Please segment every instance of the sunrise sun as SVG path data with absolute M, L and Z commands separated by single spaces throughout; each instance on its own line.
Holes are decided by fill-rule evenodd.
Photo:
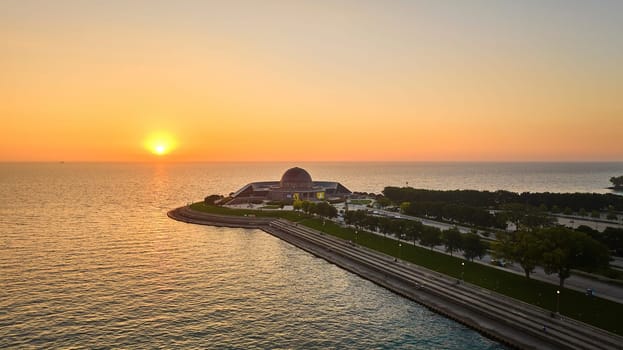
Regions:
M 158 155 L 162 155 L 166 153 L 167 151 L 167 147 L 163 144 L 158 144 L 154 147 L 153 152 L 154 153 Z
M 155 155 L 162 156 L 168 154 L 175 148 L 176 144 L 175 139 L 169 134 L 161 132 L 150 134 L 146 140 L 144 144 L 145 148 L 150 152 Z

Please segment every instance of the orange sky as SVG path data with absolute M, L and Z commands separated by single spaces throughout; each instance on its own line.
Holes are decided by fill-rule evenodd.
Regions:
M 476 161 L 517 160 L 623 160 L 623 2 L 601 3 L 599 7 L 583 2 L 516 4 L 512 2 L 474 2 L 364 1 L 325 2 L 321 1 L 267 1 L 212 2 L 206 1 L 106 1 L 3 1 L 0 5 L 0 117 L 0 161 L 139 161 L 157 159 L 144 146 L 148 138 L 156 133 L 168 135 L 177 145 L 163 158 L 177 161 L 306 160 Z

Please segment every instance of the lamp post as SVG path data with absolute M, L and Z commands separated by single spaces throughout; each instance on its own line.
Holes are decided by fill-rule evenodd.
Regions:
M 462 270 L 461 275 L 461 279 L 464 284 L 464 269 L 465 263 L 463 262 L 461 262 Z
M 358 244 L 358 230 L 355 230 L 355 240 Z
M 401 249 L 402 245 L 403 244 L 399 243 L 399 259 L 402 259 Z
M 560 290 L 558 290 L 556 291 L 557 297 L 556 314 L 559 314 L 560 297 Z

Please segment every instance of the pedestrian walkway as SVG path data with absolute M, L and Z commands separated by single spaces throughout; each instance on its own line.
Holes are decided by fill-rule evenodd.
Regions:
M 585 293 L 587 289 L 592 289 L 595 296 L 613 301 L 619 303 L 623 303 L 623 286 L 616 285 L 603 282 L 582 276 L 572 274 L 565 282 L 563 287 Z M 495 266 L 490 264 L 491 258 L 488 254 L 481 259 L 474 259 L 475 263 L 486 265 L 512 273 L 524 276 L 524 273 L 520 266 L 514 264 L 510 264 L 505 267 Z M 530 275 L 533 279 L 538 280 L 558 286 L 559 281 L 558 276 L 554 274 L 550 275 L 546 274 L 542 268 L 536 268 L 534 272 Z M 384 234 L 377 232 L 371 232 L 377 235 L 391 238 L 403 244 L 413 245 L 414 243 L 412 240 L 399 239 L 394 236 Z M 442 254 L 451 255 L 445 251 L 445 247 L 442 245 L 433 247 L 433 250 Z M 416 243 L 414 245 L 427 249 L 431 249 Z

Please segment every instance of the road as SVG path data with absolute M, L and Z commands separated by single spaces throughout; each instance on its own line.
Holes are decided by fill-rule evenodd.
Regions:
M 623 286 L 599 281 L 595 279 L 582 276 L 575 274 L 571 274 L 573 275 L 565 280 L 565 287 L 571 289 L 582 292 L 586 292 L 589 288 L 593 290 L 594 295 L 623 304 Z M 428 226 L 436 227 L 442 230 L 446 230 L 453 227 L 457 227 L 461 233 L 466 233 L 471 232 L 472 228 L 464 226 L 448 224 L 428 219 L 419 218 L 384 210 L 374 210 L 380 215 L 397 218 L 419 221 Z M 474 262 L 490 266 L 516 274 L 525 275 L 520 266 L 516 264 L 510 264 L 505 267 L 495 266 L 491 265 L 491 255 L 486 255 L 481 259 L 475 259 Z M 544 272 L 542 268 L 538 268 L 531 274 L 531 278 L 553 284 L 558 286 L 559 282 L 557 275 L 549 275 Z M 444 246 L 435 246 L 434 250 L 441 253 L 447 254 Z M 623 260 L 617 259 L 615 262 L 615 266 L 619 265 L 623 266 Z M 413 244 L 412 241 L 402 240 L 407 244 Z M 374 232 L 376 234 L 382 236 L 382 233 Z

